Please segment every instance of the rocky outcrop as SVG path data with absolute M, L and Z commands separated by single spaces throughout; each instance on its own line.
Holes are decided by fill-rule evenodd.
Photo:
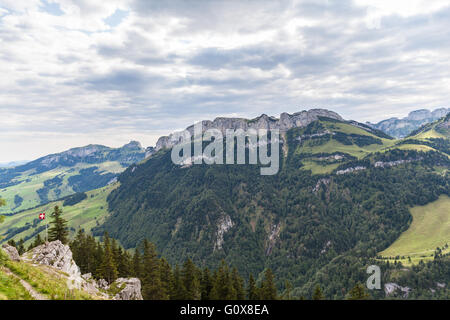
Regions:
M 68 276 L 68 283 L 70 287 L 80 289 L 85 280 L 81 277 L 81 273 L 79 268 L 76 264 L 72 257 L 72 253 L 68 245 L 64 245 L 61 241 L 57 240 L 35 247 L 30 251 L 25 253 L 22 257 L 24 261 L 28 261 L 32 263 L 50 266 L 59 270 L 67 274 Z
M 355 166 L 357 167 L 353 167 L 342 170 L 339 170 L 335 173 L 338 175 L 346 174 L 348 173 L 352 173 L 358 171 L 364 170 L 367 168 L 363 166 Z
M 395 283 L 387 283 L 384 285 L 384 289 L 386 296 L 388 296 L 393 295 L 395 292 L 400 291 L 402 295 L 403 298 L 407 298 L 411 290 L 411 288 L 407 287 L 403 287 Z
M 137 278 L 118 278 L 114 283 L 114 284 L 117 288 L 121 288 L 120 292 L 116 294 L 113 298 L 113 300 L 143 300 L 143 298 L 141 292 L 141 283 L 139 279 Z
M 279 223 L 271 226 L 270 234 L 269 234 L 266 251 L 266 256 L 268 256 L 271 254 L 274 247 L 276 243 L 279 238 L 280 233 L 281 229 L 281 224 Z
M 225 135 L 227 129 L 234 129 L 232 130 L 242 129 L 245 131 L 251 129 L 265 129 L 269 130 L 274 129 L 279 129 L 281 133 L 285 132 L 290 129 L 296 127 L 304 127 L 312 122 L 317 120 L 321 117 L 325 117 L 343 121 L 343 118 L 336 113 L 325 109 L 312 109 L 308 111 L 303 111 L 292 114 L 284 113 L 281 114 L 279 119 L 265 115 L 265 114 L 253 119 L 235 118 L 229 118 L 219 117 L 212 121 L 206 120 L 202 121 L 203 131 L 214 128 L 220 130 Z M 157 142 L 154 150 L 152 150 L 153 153 L 164 148 L 171 148 L 179 142 L 179 140 L 176 133 L 166 136 L 160 137 Z M 185 129 L 192 135 L 194 135 L 194 125 L 193 125 Z
M 216 241 L 214 244 L 214 250 L 218 250 L 222 249 L 222 245 L 224 241 L 224 235 L 229 229 L 233 227 L 234 224 L 231 219 L 229 215 L 224 215 L 219 218 L 219 220 L 217 226 L 217 230 Z
M 64 275 L 67 276 L 67 284 L 70 289 L 79 289 L 85 291 L 91 295 L 99 297 L 101 299 L 107 299 L 111 298 L 115 300 L 142 300 L 140 279 L 134 278 L 119 278 L 110 286 L 106 280 L 102 279 L 96 281 L 90 273 L 81 275 L 80 270 L 73 259 L 71 249 L 58 240 L 52 242 L 46 243 L 37 247 L 22 255 L 22 260 L 29 263 L 39 265 L 45 265 L 56 269 L 63 272 Z M 107 293 L 114 288 L 114 297 L 110 297 Z M 120 291 L 116 292 L 118 288 Z
M 379 167 L 383 168 L 397 166 L 405 163 L 409 163 L 415 161 L 419 161 L 423 159 L 424 158 L 420 158 L 416 159 L 404 159 L 393 161 L 383 162 L 381 161 L 375 162 L 374 167 Z
M 326 178 L 323 178 L 318 180 L 315 187 L 313 188 L 313 192 L 316 193 L 319 191 L 321 186 L 324 185 L 326 187 L 328 186 L 331 180 Z
M 10 260 L 15 261 L 20 261 L 20 256 L 16 248 L 11 246 L 7 244 L 3 244 L 2 247 L 4 251 L 8 256 Z

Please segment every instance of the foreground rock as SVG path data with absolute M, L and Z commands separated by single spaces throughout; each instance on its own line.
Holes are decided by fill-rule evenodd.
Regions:
M 141 283 L 139 279 L 135 278 L 119 278 L 110 287 L 105 280 L 101 279 L 97 281 L 93 279 L 91 274 L 86 274 L 82 275 L 79 268 L 73 259 L 72 253 L 68 245 L 65 245 L 58 240 L 44 244 L 34 248 L 22 255 L 22 260 L 32 264 L 49 266 L 63 272 L 67 277 L 67 284 L 70 289 L 77 289 L 85 291 L 91 295 L 96 296 L 102 299 L 127 300 L 142 300 L 141 289 Z M 20 257 L 14 247 L 7 246 L 10 248 L 4 249 L 9 255 L 14 257 L 14 249 L 18 259 Z M 110 297 L 107 293 L 112 290 L 116 291 L 120 288 L 120 292 L 114 292 L 114 297 Z
M 20 256 L 16 248 L 11 246 L 7 244 L 3 244 L 2 247 L 4 252 L 8 255 L 10 260 L 15 261 L 20 261 Z
M 122 288 L 121 291 L 114 296 L 113 300 L 143 300 L 143 298 L 141 292 L 141 283 L 139 279 L 135 278 L 119 278 L 112 284 L 120 288 Z
M 68 284 L 71 289 L 75 288 L 80 290 L 85 281 L 81 276 L 80 268 L 76 264 L 72 257 L 72 253 L 69 246 L 62 244 L 59 240 L 47 243 L 34 248 L 31 251 L 27 252 L 22 256 L 24 261 L 28 261 L 32 263 L 50 266 L 62 271 L 68 275 Z

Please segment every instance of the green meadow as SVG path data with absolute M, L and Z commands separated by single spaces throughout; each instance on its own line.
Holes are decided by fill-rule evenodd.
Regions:
M 442 248 L 447 244 L 450 245 L 450 197 L 443 195 L 438 200 L 423 206 L 417 206 L 410 209 L 413 219 L 409 228 L 388 248 L 379 254 L 384 257 L 406 257 L 400 260 L 404 264 L 418 263 L 421 260 L 432 260 L 437 247 Z M 449 247 L 443 252 L 445 253 L 449 252 Z M 412 260 L 409 262 L 408 256 Z

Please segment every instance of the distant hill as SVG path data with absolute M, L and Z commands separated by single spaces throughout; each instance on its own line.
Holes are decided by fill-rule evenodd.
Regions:
M 6 200 L 7 205 L 0 209 L 0 213 L 11 213 L 31 208 L 63 197 L 78 192 L 82 192 L 103 187 L 112 182 L 128 166 L 145 158 L 146 150 L 137 142 L 133 141 L 120 148 L 111 148 L 100 145 L 89 145 L 84 147 L 74 148 L 61 153 L 49 155 L 27 163 L 9 168 L 0 168 L 0 197 Z
M 408 116 L 404 118 L 400 119 L 396 118 L 392 118 L 385 120 L 379 122 L 375 124 L 371 123 L 366 123 L 374 128 L 381 130 L 391 136 L 398 138 L 406 137 L 412 132 L 417 129 L 421 126 L 434 121 L 440 118 L 444 117 L 450 112 L 450 108 L 439 108 L 432 111 L 425 109 L 418 110 L 410 112 Z
M 0 168 L 9 168 L 25 164 L 29 162 L 30 161 L 24 160 L 22 161 L 15 161 L 3 163 L 0 163 Z

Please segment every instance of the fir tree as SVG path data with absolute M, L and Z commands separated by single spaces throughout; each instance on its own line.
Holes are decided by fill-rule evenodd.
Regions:
M 40 234 L 37 234 L 36 238 L 35 239 L 35 240 L 32 245 L 33 247 L 33 248 L 38 246 L 44 243 L 44 242 L 40 236 Z
M 258 289 L 256 285 L 256 282 L 252 274 L 250 274 L 247 290 L 247 298 L 250 300 L 259 300 L 259 296 Z
M 67 221 L 66 220 L 62 218 L 62 212 L 57 205 L 56 207 L 55 205 L 53 213 L 52 212 L 51 217 L 54 219 L 50 222 L 52 226 L 49 230 L 49 241 L 54 241 L 58 240 L 65 244 L 67 243 L 68 239 Z
M 99 275 L 103 278 L 110 284 L 116 280 L 118 276 L 117 268 L 115 263 L 113 251 L 111 242 L 109 236 L 105 231 L 104 238 L 104 250 L 103 259 L 101 264 L 99 268 Z
M 186 290 L 183 283 L 180 269 L 178 265 L 178 263 L 175 267 L 173 274 L 173 291 L 170 295 L 170 299 L 173 300 L 183 300 L 186 295 Z
M 347 300 L 364 300 L 369 299 L 370 295 L 368 293 L 365 289 L 365 288 L 362 284 L 358 283 L 349 291 L 347 298 Z
M 161 283 L 159 259 L 157 258 L 157 254 L 154 245 L 146 240 L 144 240 L 143 266 L 142 290 L 144 299 L 151 300 L 159 300 L 164 298 L 161 288 Z
M 204 268 L 202 273 L 201 282 L 201 300 L 210 300 L 211 298 L 211 291 L 213 287 L 213 279 L 211 275 L 210 271 L 208 268 Z
M 17 250 L 20 256 L 21 255 L 25 252 L 24 244 L 24 241 L 23 238 L 19 240 Z
M 274 276 L 271 269 L 270 268 L 265 271 L 264 278 L 260 290 L 260 299 L 265 300 L 275 300 L 278 298 L 277 295 L 277 290 L 275 285 Z
M 166 259 L 162 258 L 160 261 L 160 267 L 161 283 L 162 295 L 164 300 L 169 299 L 173 291 L 173 287 L 174 281 L 173 276 L 172 269 L 170 265 L 167 261 Z
M 242 278 L 240 276 L 236 268 L 233 268 L 232 273 L 232 278 L 233 284 L 236 294 L 236 299 L 239 300 L 244 300 L 246 295 L 244 286 L 244 282 Z
M 312 299 L 315 300 L 323 300 L 324 298 L 322 291 L 319 285 L 317 285 L 314 290 L 314 292 L 312 296 Z
M 187 259 L 183 266 L 182 273 L 182 278 L 185 290 L 186 295 L 184 298 L 188 300 L 199 300 L 201 297 L 200 283 L 198 275 L 199 272 L 193 262 L 189 259 Z
M 234 288 L 231 275 L 230 274 L 228 266 L 223 259 L 219 268 L 214 274 L 214 284 L 211 295 L 213 300 L 236 300 L 236 291 Z
M 133 256 L 132 269 L 132 273 L 134 277 L 141 278 L 142 276 L 142 263 L 141 256 L 137 247 Z

